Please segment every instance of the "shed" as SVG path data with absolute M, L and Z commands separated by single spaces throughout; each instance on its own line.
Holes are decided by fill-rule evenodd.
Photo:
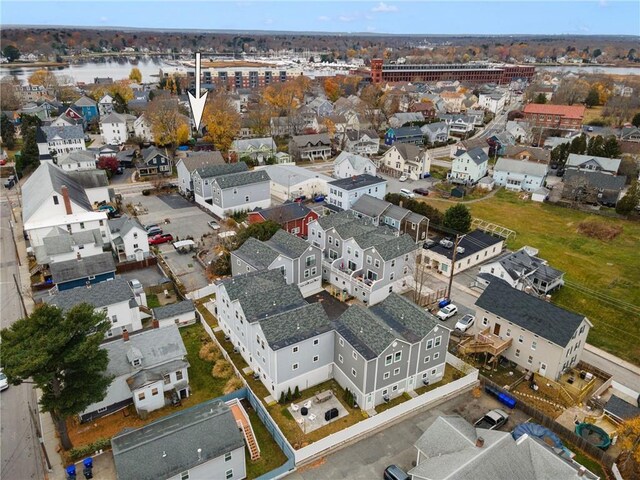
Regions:
M 158 323 L 159 328 L 166 327 L 175 324 L 180 327 L 192 324 L 196 322 L 196 313 L 194 305 L 191 300 L 184 300 L 176 303 L 154 308 L 152 309 L 153 317 Z
M 531 196 L 532 201 L 539 202 L 541 203 L 547 200 L 550 192 L 550 190 L 544 187 L 542 187 L 532 192 L 532 198 Z
M 494 179 L 490 176 L 486 176 L 479 180 L 477 184 L 477 187 L 481 189 L 490 191 L 493 190 L 495 183 Z

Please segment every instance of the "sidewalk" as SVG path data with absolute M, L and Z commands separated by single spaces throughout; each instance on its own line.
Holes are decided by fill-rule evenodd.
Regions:
M 39 413 L 42 430 L 42 437 L 47 454 L 51 464 L 51 469 L 45 477 L 49 480 L 65 480 L 66 478 L 64 466 L 62 462 L 62 459 L 58 452 L 59 443 L 56 434 L 55 427 L 49 413 Z

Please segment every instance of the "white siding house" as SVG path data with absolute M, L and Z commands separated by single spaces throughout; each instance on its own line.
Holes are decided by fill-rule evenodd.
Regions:
M 347 210 L 362 196 L 366 194 L 383 200 L 386 192 L 387 181 L 381 178 L 366 174 L 337 180 L 328 183 L 329 195 L 327 203 L 335 207 L 339 210 Z
M 452 169 L 449 175 L 449 179 L 452 183 L 456 183 L 468 185 L 474 185 L 487 174 L 488 164 L 489 157 L 482 148 L 478 147 L 458 154 L 453 160 L 452 165 Z
M 496 185 L 501 186 L 505 186 L 507 190 L 532 192 L 544 186 L 549 167 L 543 163 L 537 163 L 514 159 L 506 158 L 499 158 L 495 165 L 493 177 Z
M 128 132 L 126 118 L 117 113 L 110 113 L 100 119 L 100 132 L 104 143 L 111 145 L 120 145 L 127 141 L 129 137 Z
M 377 170 L 376 166 L 369 158 L 343 151 L 334 161 L 333 170 L 334 177 L 339 178 L 347 178 L 359 175 L 366 174 L 376 176 Z

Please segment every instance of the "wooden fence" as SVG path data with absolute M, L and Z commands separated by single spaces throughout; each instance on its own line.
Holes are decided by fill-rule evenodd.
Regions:
M 575 433 L 575 432 L 565 427 L 527 403 L 522 398 L 518 397 L 517 408 L 521 410 L 528 415 L 537 423 L 547 428 L 558 435 L 562 439 L 568 442 L 598 461 L 606 468 L 608 474 L 610 474 L 611 469 L 615 462 L 615 458 L 608 454 L 603 450 L 595 446 Z M 505 391 L 502 387 L 481 375 L 480 379 L 483 385 L 488 385 L 501 392 L 512 396 L 512 393 Z
M 157 259 L 155 256 L 151 256 L 139 261 L 121 262 L 116 265 L 116 272 L 118 274 L 141 269 L 156 265 L 157 265 Z

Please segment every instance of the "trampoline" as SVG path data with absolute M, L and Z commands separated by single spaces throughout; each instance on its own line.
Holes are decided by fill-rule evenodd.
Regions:
M 611 445 L 611 440 L 607 432 L 598 426 L 588 423 L 583 422 L 578 424 L 575 429 L 575 432 L 581 437 L 600 449 L 605 450 Z

